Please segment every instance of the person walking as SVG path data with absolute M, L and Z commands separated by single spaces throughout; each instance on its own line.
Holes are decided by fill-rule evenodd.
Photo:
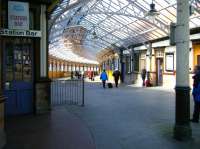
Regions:
M 102 79 L 103 88 L 105 88 L 106 82 L 107 79 L 108 81 L 108 77 L 106 71 L 105 73 L 105 69 L 104 69 L 100 76 L 101 81 Z
M 192 117 L 191 122 L 197 123 L 199 122 L 200 108 L 200 66 L 195 66 L 194 72 L 195 74 L 193 77 L 193 88 L 192 93 L 194 102 L 194 106 L 193 119 Z
M 146 70 L 147 69 L 143 68 L 141 74 L 142 79 L 143 83 L 142 81 L 142 86 L 145 86 L 145 82 L 146 74 Z
M 113 75 L 115 83 L 116 88 L 118 88 L 118 82 L 121 74 L 119 70 L 117 69 L 113 72 L 112 76 Z

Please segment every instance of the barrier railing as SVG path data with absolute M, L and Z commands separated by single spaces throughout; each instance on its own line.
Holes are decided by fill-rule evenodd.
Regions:
M 63 79 L 56 79 L 58 80 L 53 80 L 51 84 L 51 105 L 54 106 L 68 104 L 79 105 L 84 106 L 84 79 L 69 79 L 71 80 Z

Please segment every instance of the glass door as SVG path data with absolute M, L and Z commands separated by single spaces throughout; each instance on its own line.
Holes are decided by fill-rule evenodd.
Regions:
M 21 114 L 32 113 L 33 109 L 33 75 L 32 77 L 33 71 L 33 65 L 32 59 L 33 55 L 32 46 L 33 48 L 32 41 L 29 39 L 18 39 L 11 42 L 7 41 L 5 42 L 4 51 L 4 79 L 2 80 L 5 80 L 4 85 L 4 95 L 9 98 L 6 101 L 6 114 L 9 115 L 14 115 Z

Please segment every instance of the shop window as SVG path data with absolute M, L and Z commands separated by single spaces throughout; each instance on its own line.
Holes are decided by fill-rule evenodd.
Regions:
M 131 57 L 130 56 L 126 56 L 126 73 L 131 73 L 131 67 L 130 69 L 131 65 Z
M 6 83 L 8 80 L 8 82 L 13 80 L 14 79 L 13 76 L 13 57 L 12 46 L 11 45 L 7 45 L 6 56 Z
M 31 52 L 29 48 L 29 46 L 24 46 L 23 55 L 23 61 L 22 59 L 23 65 L 22 63 L 23 71 L 23 80 L 26 81 L 31 81 L 32 77 L 32 63 L 31 56 Z
M 140 71 L 145 68 L 146 68 L 146 60 L 145 59 L 141 59 L 140 62 Z
M 112 59 L 112 62 L 111 67 L 112 65 L 111 70 L 115 70 L 115 61 L 116 60 Z
M 134 57 L 133 61 L 134 65 L 134 71 L 139 71 L 139 53 L 134 53 Z
M 200 55 L 197 55 L 197 65 L 200 66 Z
M 163 50 L 156 50 L 156 56 L 157 58 L 161 58 L 164 57 L 164 53 Z
M 114 69 L 119 69 L 119 59 L 117 58 L 118 59 L 114 59 Z
M 18 44 L 14 44 L 8 43 L 10 44 L 6 44 L 6 56 L 5 69 L 6 73 L 5 80 L 8 81 L 13 81 L 11 80 L 20 81 L 28 81 L 28 82 L 32 81 L 32 60 L 31 55 L 32 55 L 31 51 L 30 44 L 23 44 L 25 45 Z

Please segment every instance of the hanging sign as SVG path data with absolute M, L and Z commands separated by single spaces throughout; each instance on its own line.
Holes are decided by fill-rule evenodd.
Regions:
M 14 29 L 29 30 L 29 4 L 24 2 L 8 1 L 8 28 L 10 29 Z
M 19 30 L 5 29 L 0 29 L 0 36 L 19 36 L 24 37 L 22 36 L 27 37 L 41 37 L 41 31 L 29 30 Z

